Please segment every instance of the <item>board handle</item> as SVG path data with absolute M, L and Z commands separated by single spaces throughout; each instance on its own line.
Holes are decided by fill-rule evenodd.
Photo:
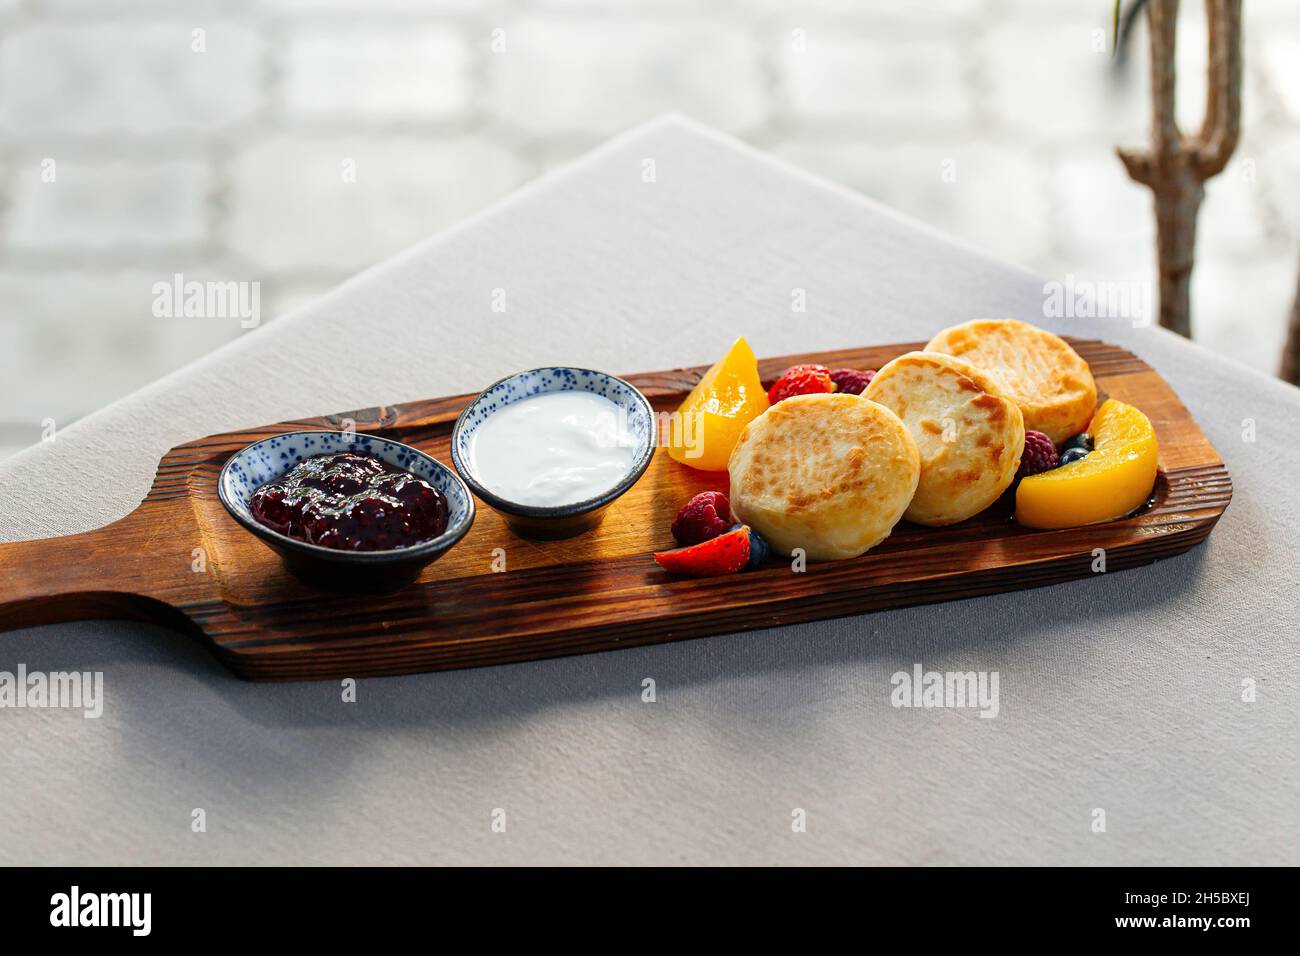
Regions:
M 53 538 L 0 543 L 0 631 L 77 620 L 122 618 L 148 620 L 169 620 L 177 613 L 150 592 L 151 582 L 159 580 L 156 558 L 144 552 L 122 547 L 132 522 L 130 516 L 106 527 L 87 532 Z

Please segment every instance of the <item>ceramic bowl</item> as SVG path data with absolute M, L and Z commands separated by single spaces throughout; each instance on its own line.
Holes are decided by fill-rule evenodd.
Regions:
M 427 454 L 405 444 L 370 435 L 337 431 L 295 431 L 256 441 L 230 457 L 217 479 L 220 501 L 235 520 L 299 568 L 390 572 L 416 570 L 441 556 L 469 532 L 475 516 L 475 503 L 467 486 L 453 470 Z M 437 537 L 415 545 L 390 550 L 353 552 L 328 548 L 291 538 L 255 521 L 249 509 L 249 501 L 256 488 L 278 478 L 306 458 L 315 455 L 348 452 L 371 455 L 422 478 L 444 495 L 448 506 L 447 530 Z
M 451 453 L 454 466 L 476 496 L 500 513 L 513 531 L 525 537 L 549 539 L 570 537 L 596 527 L 611 504 L 636 483 L 647 469 L 657 444 L 657 420 L 651 405 L 641 392 L 621 378 L 594 370 L 569 367 L 544 367 L 517 373 L 492 384 L 468 404 L 459 417 L 452 432 Z M 475 470 L 471 450 L 475 431 L 496 412 L 514 403 L 535 395 L 565 391 L 584 391 L 607 398 L 625 412 L 627 425 L 636 443 L 636 455 L 631 470 L 619 483 L 600 495 L 575 503 L 552 506 L 530 505 L 508 500 L 485 487 Z

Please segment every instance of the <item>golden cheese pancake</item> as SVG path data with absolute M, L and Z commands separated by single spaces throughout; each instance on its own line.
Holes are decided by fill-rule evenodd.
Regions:
M 912 499 L 921 472 L 916 444 L 899 418 L 887 408 L 852 394 L 807 394 L 783 400 L 749 423 L 741 434 L 729 459 L 731 507 L 736 517 L 758 531 L 776 550 L 788 554 L 802 548 L 810 560 L 832 560 L 856 557 L 886 538 Z
M 888 407 L 900 417 L 915 439 L 920 455 L 921 473 L 918 488 L 904 516 L 915 523 L 934 526 L 956 523 L 977 514 L 995 501 L 1010 485 L 1019 466 L 1025 438 L 1022 414 L 1014 401 L 1002 394 L 996 380 L 962 359 L 941 353 L 911 352 L 894 359 L 878 371 L 863 396 Z
M 1095 412 L 1097 389 L 1088 365 L 1062 338 L 1027 323 L 1013 320 L 976 320 L 948 328 L 938 333 L 926 347 L 926 351 L 945 353 L 963 358 L 997 379 L 1004 393 L 1016 401 L 1022 411 L 1025 428 L 1046 433 L 1057 445 L 1085 430 Z

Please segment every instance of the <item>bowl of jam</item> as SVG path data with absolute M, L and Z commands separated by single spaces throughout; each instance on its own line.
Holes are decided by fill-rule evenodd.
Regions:
M 219 500 L 235 520 L 296 565 L 341 569 L 417 569 L 442 555 L 468 532 L 474 520 L 475 504 L 467 486 L 454 471 L 416 448 L 380 437 L 341 431 L 296 431 L 263 439 L 240 450 L 227 461 L 218 478 Z

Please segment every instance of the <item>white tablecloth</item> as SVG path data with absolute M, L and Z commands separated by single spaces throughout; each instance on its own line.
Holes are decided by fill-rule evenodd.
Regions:
M 66 710 L 0 710 L 0 863 L 762 863 L 1300 863 L 1300 615 L 1297 611 L 1300 393 L 1162 332 L 1117 320 L 1043 320 L 1043 280 L 981 256 L 855 195 L 811 178 L 677 118 L 635 130 L 456 228 L 362 274 L 328 296 L 75 425 L 0 466 L 0 540 L 85 531 L 129 512 L 147 491 L 158 457 L 172 445 L 213 431 L 472 390 L 518 368 L 561 362 L 627 372 L 712 362 L 739 333 L 762 355 L 923 339 L 942 326 L 975 317 L 1013 316 L 1131 347 L 1171 382 L 1231 468 L 1235 500 L 1205 546 L 1155 566 L 1043 589 L 793 627 L 537 663 L 361 682 L 356 703 L 343 703 L 337 683 L 254 685 L 232 678 L 198 644 L 157 626 L 92 622 L 0 634 L 0 670 L 103 670 L 106 702 L 99 720 Z M 890 675 L 919 663 L 927 669 L 998 671 L 1000 713 L 892 708 Z M 656 680 L 657 703 L 642 703 L 643 678 Z M 1241 290 L 1243 334 L 1249 334 L 1250 289 Z M 807 312 L 792 312 L 794 289 L 806 294 Z M 203 808 L 207 832 L 193 832 L 194 809 Z M 795 810 L 806 813 L 806 833 L 792 829 Z

